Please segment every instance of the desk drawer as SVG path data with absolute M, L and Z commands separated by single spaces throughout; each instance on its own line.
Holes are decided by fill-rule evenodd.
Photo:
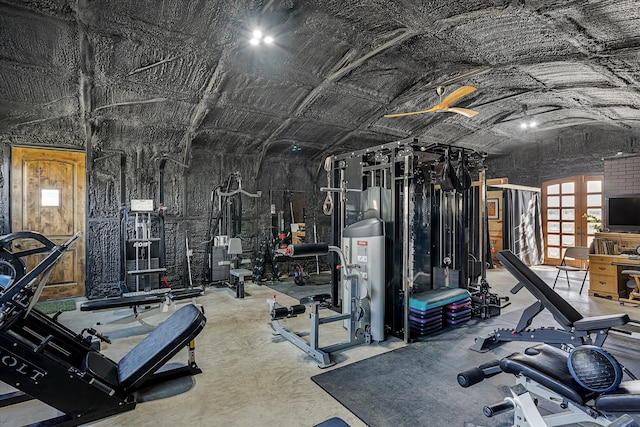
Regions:
M 618 273 L 617 267 L 608 263 L 591 262 L 589 269 L 592 274 L 612 276 L 610 277 L 616 277 Z
M 592 270 L 589 279 L 589 289 L 595 292 L 602 291 L 610 293 L 618 293 L 618 279 L 617 274 L 610 275 L 596 274 Z

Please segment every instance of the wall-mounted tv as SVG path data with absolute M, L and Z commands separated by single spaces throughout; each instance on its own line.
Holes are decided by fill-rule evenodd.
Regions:
M 620 195 L 610 196 L 606 198 L 605 217 L 605 225 L 611 232 L 631 232 L 640 233 L 640 195 L 635 195 Z

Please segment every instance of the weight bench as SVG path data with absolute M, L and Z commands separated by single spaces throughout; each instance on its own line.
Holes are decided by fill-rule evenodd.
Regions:
M 536 302 L 525 309 L 516 327 L 512 329 L 497 329 L 489 335 L 477 338 L 471 349 L 482 352 L 487 350 L 492 344 L 509 341 L 523 341 L 544 343 L 559 347 L 567 346 L 572 347 L 585 344 L 593 344 L 600 347 L 606 339 L 611 328 L 624 325 L 630 322 L 629 316 L 623 313 L 619 314 L 587 317 L 583 317 L 578 311 L 558 294 L 512 252 L 508 250 L 503 250 L 496 255 L 503 265 L 519 282 L 510 292 L 514 294 L 524 287 L 536 298 Z M 549 327 L 528 329 L 534 318 L 544 309 L 548 310 L 562 328 Z
M 516 385 L 511 388 L 511 395 L 502 402 L 483 407 L 484 416 L 490 417 L 514 410 L 514 425 L 523 426 L 556 426 L 581 423 L 594 423 L 602 426 L 631 427 L 639 424 L 627 414 L 640 414 L 640 381 L 623 367 L 609 354 L 600 347 L 585 345 L 573 349 L 570 353 L 546 344 L 540 344 L 527 349 L 524 353 L 514 353 L 500 360 L 496 360 L 458 374 L 458 383 L 463 387 L 469 387 L 502 372 L 513 374 L 516 378 Z M 558 406 L 559 411 L 543 416 L 538 409 L 538 397 Z M 632 379 L 623 382 L 623 372 Z
M 144 318 L 157 313 L 161 307 L 163 313 L 177 301 L 195 298 L 204 294 L 204 288 L 183 289 L 173 290 L 168 288 L 158 290 L 155 292 L 141 292 L 119 297 L 112 297 L 87 301 L 80 304 L 80 311 L 91 311 L 114 310 L 121 308 L 130 308 L 133 310 L 132 314 L 116 320 L 109 323 L 127 323 L 135 319 L 143 325 L 149 327 L 156 327 L 144 321 Z M 147 309 L 145 308 L 155 306 L 155 307 Z
M 141 388 L 180 376 L 201 373 L 195 361 L 195 338 L 204 328 L 206 320 L 201 310 L 192 304 L 180 308 L 163 322 L 117 363 L 108 358 L 93 348 L 91 335 L 103 339 L 101 335 L 90 331 L 88 336 L 77 334 L 33 307 L 54 266 L 75 239 L 79 237 L 79 233 L 65 244 L 58 246 L 52 244 L 50 253 L 37 266 L 20 278 L 11 282 L 0 294 L 0 355 L 3 366 L 0 370 L 0 380 L 20 390 L 0 396 L 0 408 L 34 399 L 38 400 L 62 412 L 60 416 L 44 421 L 39 425 L 75 426 L 134 409 L 136 405 L 136 394 Z M 162 367 L 185 346 L 188 350 L 188 364 L 162 370 Z

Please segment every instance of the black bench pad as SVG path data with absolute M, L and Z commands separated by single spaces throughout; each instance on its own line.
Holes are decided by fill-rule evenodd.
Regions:
M 621 383 L 619 387 L 612 392 L 598 396 L 595 402 L 595 407 L 600 411 L 606 413 L 637 413 L 640 409 L 640 380 L 636 380 L 634 381 L 628 381 Z
M 592 393 L 584 389 L 579 385 L 575 381 L 568 369 L 567 362 L 567 353 L 555 347 L 543 344 L 530 348 L 539 353 L 536 355 L 530 355 L 519 353 L 515 353 L 499 361 L 502 371 L 516 375 L 523 375 L 529 378 L 543 386 L 577 403 L 582 404 L 589 400 Z
M 147 295 L 142 295 L 127 297 L 118 297 L 87 301 L 83 302 L 80 306 L 80 311 L 86 311 L 105 310 L 118 308 L 139 306 L 149 304 L 156 304 L 164 302 L 165 298 L 165 294 L 149 294 Z
M 205 325 L 206 319 L 198 307 L 192 304 L 188 304 L 179 309 L 164 321 L 118 362 L 118 377 L 120 385 L 126 390 L 134 389 L 139 386 L 199 334 Z
M 591 331 L 599 329 L 608 329 L 615 326 L 621 326 L 630 322 L 630 319 L 628 315 L 624 313 L 618 314 L 586 317 L 574 322 L 575 329 L 581 331 Z

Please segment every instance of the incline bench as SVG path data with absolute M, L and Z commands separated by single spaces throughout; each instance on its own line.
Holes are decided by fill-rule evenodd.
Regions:
M 624 325 L 630 322 L 628 315 L 623 313 L 611 315 L 584 317 L 570 304 L 559 295 L 512 252 L 508 250 L 503 250 L 496 255 L 503 265 L 519 282 L 510 292 L 514 294 L 524 287 L 536 298 L 536 302 L 525 309 L 516 327 L 512 329 L 497 329 L 486 337 L 478 337 L 471 349 L 478 351 L 486 351 L 491 344 L 503 341 L 524 341 L 544 343 L 559 347 L 566 346 L 576 346 L 584 344 L 593 344 L 597 346 L 602 346 L 611 328 Z M 545 307 L 560 325 L 561 329 L 551 327 L 528 329 L 534 319 Z

